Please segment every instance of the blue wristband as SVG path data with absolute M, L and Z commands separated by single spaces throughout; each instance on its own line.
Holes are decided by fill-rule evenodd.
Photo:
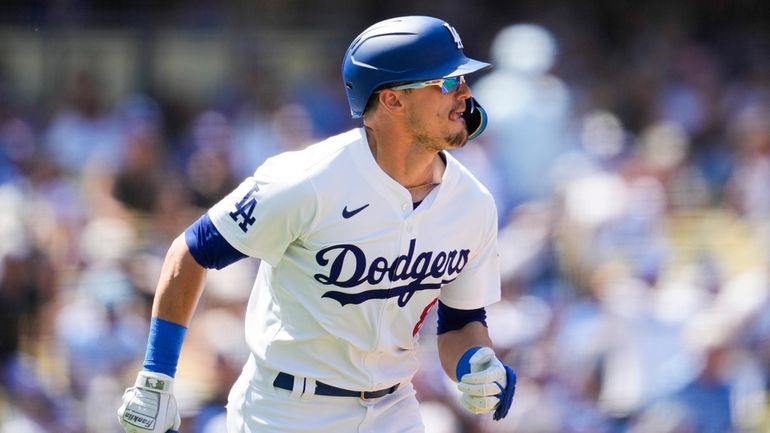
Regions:
M 476 346 L 467 350 L 461 357 L 458 361 L 455 372 L 457 380 L 460 381 L 464 375 L 470 373 L 471 368 L 470 365 L 470 359 L 476 352 L 482 348 L 482 346 Z
M 171 377 L 175 376 L 179 357 L 187 328 L 181 325 L 155 317 L 152 317 L 151 321 L 145 358 L 143 366 L 145 370 L 165 374 Z

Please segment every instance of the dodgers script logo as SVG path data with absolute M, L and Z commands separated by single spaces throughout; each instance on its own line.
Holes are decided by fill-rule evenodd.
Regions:
M 404 285 L 387 289 L 376 289 L 353 293 L 337 291 L 327 291 L 321 297 L 335 299 L 343 306 L 350 304 L 360 304 L 368 300 L 398 297 L 398 306 L 405 307 L 416 291 L 438 289 L 443 285 L 452 282 L 468 263 L 470 250 L 466 249 L 435 252 L 421 252 L 415 256 L 416 239 L 411 239 L 408 254 L 399 256 L 390 263 L 386 257 L 377 257 L 370 262 L 363 250 L 352 244 L 344 244 L 331 246 L 318 251 L 316 258 L 317 263 L 326 269 L 326 273 L 318 273 L 314 275 L 315 280 L 322 284 L 346 288 L 351 288 L 364 284 L 377 285 L 387 278 L 391 282 L 412 280 Z M 347 263 L 349 269 L 354 269 L 351 275 L 342 276 L 342 271 Z M 435 281 L 425 282 L 429 278 Z

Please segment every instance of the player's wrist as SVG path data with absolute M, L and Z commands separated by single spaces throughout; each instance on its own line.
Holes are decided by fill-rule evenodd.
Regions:
M 187 329 L 186 327 L 154 316 L 151 320 L 150 329 L 145 357 L 143 365 L 145 371 L 150 372 L 163 374 L 173 378 L 175 375 L 182 346 Z

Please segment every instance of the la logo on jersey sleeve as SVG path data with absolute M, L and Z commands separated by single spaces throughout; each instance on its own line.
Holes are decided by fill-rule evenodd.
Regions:
M 255 193 L 260 190 L 258 184 L 255 184 L 243 197 L 240 201 L 235 204 L 235 210 L 229 213 L 230 217 L 237 223 L 240 221 L 238 225 L 245 234 L 252 225 L 256 222 L 256 218 L 253 217 L 253 213 L 258 202 L 255 196 Z

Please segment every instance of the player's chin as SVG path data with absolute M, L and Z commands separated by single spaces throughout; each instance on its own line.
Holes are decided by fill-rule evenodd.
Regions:
M 445 140 L 450 149 L 464 146 L 468 139 L 468 134 L 465 120 L 462 116 L 462 112 L 458 111 L 452 111 L 449 116 L 451 130 L 447 135 Z
M 449 134 L 446 138 L 447 145 L 451 148 L 458 148 L 463 146 L 467 143 L 468 139 L 468 132 L 464 127 L 463 130 L 457 133 L 453 134 Z

